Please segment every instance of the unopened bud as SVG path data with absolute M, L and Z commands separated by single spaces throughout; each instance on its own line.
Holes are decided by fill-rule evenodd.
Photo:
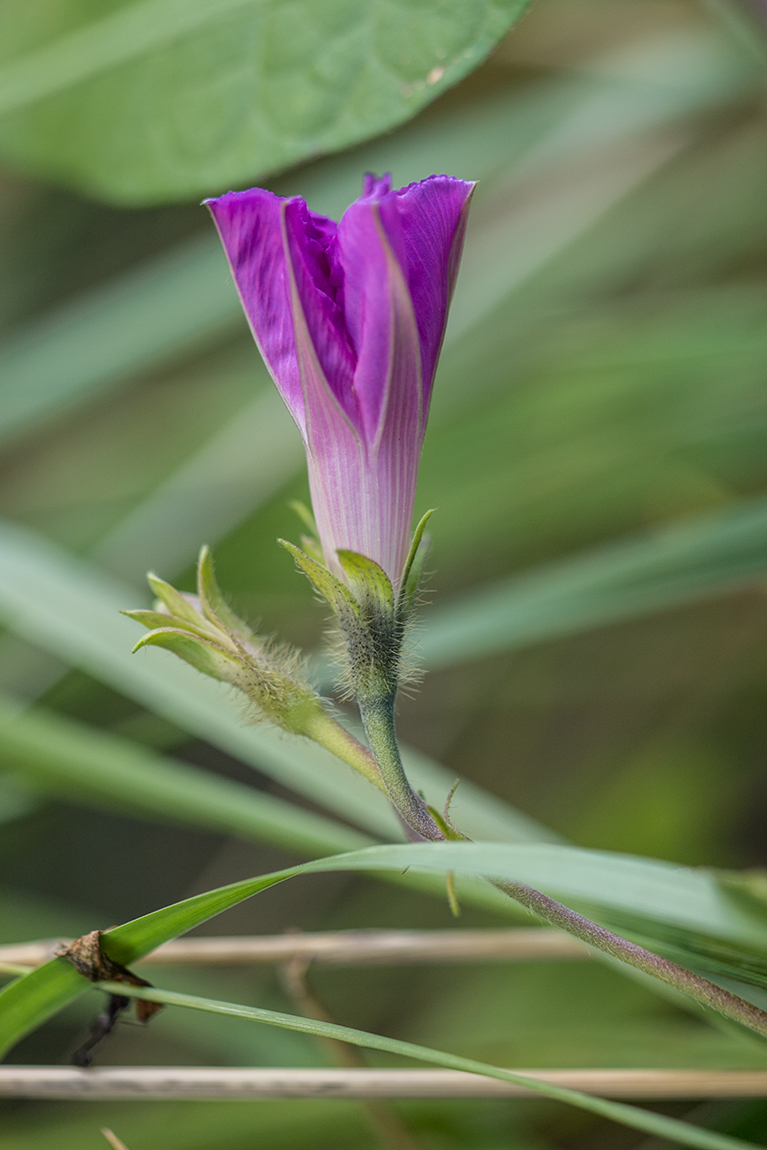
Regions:
M 306 734 L 318 712 L 323 710 L 320 698 L 304 678 L 301 656 L 293 649 L 258 636 L 228 606 L 216 583 L 210 551 L 205 546 L 200 553 L 197 577 L 197 595 L 184 594 L 154 575 L 147 576 L 157 599 L 154 609 L 122 612 L 150 629 L 134 647 L 134 651 L 152 645 L 166 648 L 205 674 L 238 688 L 249 699 L 258 718 L 265 718 L 291 733 Z

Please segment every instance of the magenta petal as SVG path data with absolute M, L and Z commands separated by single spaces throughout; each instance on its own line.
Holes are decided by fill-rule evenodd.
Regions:
M 418 331 L 408 287 L 397 249 L 402 247 L 395 229 L 389 235 L 382 225 L 379 200 L 364 196 L 348 208 L 339 225 L 338 236 L 339 261 L 344 274 L 344 307 L 346 323 L 356 356 L 353 386 L 360 415 L 360 428 L 366 443 L 373 451 L 380 441 L 387 410 L 390 402 L 411 409 L 411 424 L 403 430 L 410 444 L 421 443 L 421 375 Z
M 298 367 L 292 314 L 290 281 L 287 272 L 281 224 L 283 200 L 260 188 L 242 192 L 232 192 L 206 202 L 214 218 L 246 316 L 265 362 L 285 402 L 304 435 L 305 431 L 302 388 Z
M 420 336 L 424 397 L 424 405 L 427 411 L 430 394 L 446 323 L 448 309 L 458 270 L 465 232 L 469 205 L 475 184 L 446 176 L 433 176 L 390 194 L 381 201 L 381 213 L 387 232 L 396 230 L 404 249 L 404 265 Z
M 322 373 L 336 398 L 351 419 L 359 417 L 352 383 L 355 365 L 354 351 L 348 336 L 342 307 L 343 295 L 343 272 L 337 257 L 335 222 L 310 213 L 303 199 L 284 200 L 283 217 L 283 234 L 288 271 L 293 291 L 291 300 L 295 324 L 297 312 L 301 312 Z
M 358 551 L 379 563 L 397 585 L 406 559 L 414 504 L 417 469 L 431 389 L 462 245 L 472 184 L 440 175 L 392 192 L 390 177 L 365 176 L 363 196 L 350 206 L 339 224 L 311 212 L 301 198 L 281 199 L 260 188 L 209 200 L 246 314 L 265 361 L 306 442 L 312 499 L 322 546 L 329 566 L 343 579 L 335 553 L 342 548 Z

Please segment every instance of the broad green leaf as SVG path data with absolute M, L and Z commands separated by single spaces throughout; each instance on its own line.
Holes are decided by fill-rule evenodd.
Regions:
M 384 0 L 295 0 L 290 6 L 270 0 L 146 0 L 118 3 L 99 19 L 87 21 L 80 5 L 39 0 L 4 20 L 4 66 L 0 72 L 0 150 L 6 158 L 29 169 L 123 203 L 141 204 L 210 194 L 362 140 L 400 124 L 478 65 L 526 7 L 526 0 L 430 0 L 393 5 Z
M 641 537 L 619 541 L 476 590 L 459 601 L 430 610 L 420 646 L 427 665 L 436 667 L 503 651 L 520 649 L 544 641 L 736 591 L 763 581 L 767 573 L 767 499 L 759 497 L 708 515 L 692 518 Z
M 0 697 L 0 768 L 42 785 L 44 789 L 70 797 L 131 810 L 164 822 L 180 821 L 291 849 L 307 855 L 361 845 L 367 836 L 274 797 L 178 761 L 171 760 L 137 744 L 35 707 L 25 712 Z
M 312 862 L 249 879 L 198 895 L 154 912 L 105 933 L 103 943 L 107 955 L 127 966 L 159 945 L 266 888 L 301 874 L 341 871 L 401 872 L 404 868 L 443 875 L 449 871 L 475 879 L 488 875 L 524 882 L 569 904 L 586 903 L 641 920 L 649 939 L 660 922 L 662 932 L 669 924 L 693 931 L 702 931 L 734 944 L 767 951 L 767 917 L 749 912 L 735 899 L 729 897 L 715 877 L 702 870 L 694 870 L 651 859 L 551 845 L 513 846 L 508 844 L 422 843 L 374 847 Z M 38 970 L 26 1015 L 23 1007 L 25 978 L 13 983 L 0 994 L 0 1050 L 5 1050 L 62 1005 L 57 997 L 53 1006 L 37 990 L 46 983 L 39 971 L 50 970 L 52 979 L 60 964 L 55 961 Z M 13 1010 L 8 1023 L 3 1008 L 8 994 Z M 72 984 L 72 995 L 77 994 L 79 985 Z

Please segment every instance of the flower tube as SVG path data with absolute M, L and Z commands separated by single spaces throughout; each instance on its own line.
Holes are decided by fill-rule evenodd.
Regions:
M 280 198 L 263 189 L 234 192 L 206 201 L 215 220 L 249 324 L 268 368 L 305 441 L 314 515 L 326 563 L 335 576 L 347 580 L 336 552 L 349 549 L 379 563 L 397 589 L 408 554 L 418 466 L 434 376 L 459 262 L 473 183 L 438 175 L 393 191 L 389 177 L 366 176 L 362 197 L 349 206 L 338 224 L 309 210 L 303 198 Z

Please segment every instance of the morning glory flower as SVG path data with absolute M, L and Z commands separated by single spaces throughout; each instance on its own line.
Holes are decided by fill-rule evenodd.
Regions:
M 349 207 L 338 224 L 309 210 L 303 198 L 281 198 L 261 188 L 229 193 L 207 201 L 215 220 L 249 324 L 268 368 L 305 442 L 313 508 L 324 557 L 333 574 L 346 579 L 336 553 L 341 549 L 357 552 L 379 564 L 397 588 L 409 548 L 417 472 L 435 371 L 459 263 L 472 184 L 439 174 L 394 191 L 389 177 L 366 176 L 362 196 Z

